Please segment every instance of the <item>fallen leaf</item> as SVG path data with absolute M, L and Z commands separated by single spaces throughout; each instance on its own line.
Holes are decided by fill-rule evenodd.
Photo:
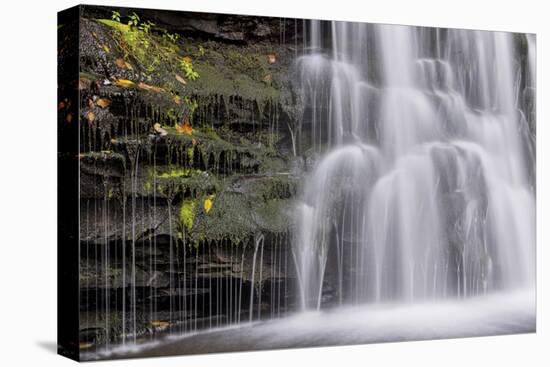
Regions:
M 129 80 L 123 79 L 116 79 L 114 82 L 114 84 L 120 87 L 127 88 L 136 86 L 135 85 L 135 83 Z
M 111 102 L 109 99 L 105 98 L 100 98 L 94 103 L 98 106 L 102 108 L 105 108 L 109 106 Z
M 125 62 L 122 58 L 118 58 L 115 60 L 115 64 L 120 68 L 121 68 L 125 69 L 126 67 Z
M 186 64 L 192 65 L 192 58 L 190 56 L 187 56 L 183 57 L 183 62 L 188 63 Z
M 66 116 L 65 121 L 69 124 L 71 123 L 73 119 L 73 115 L 72 113 L 68 113 Z
M 65 108 L 65 104 L 64 101 L 60 101 L 58 105 L 58 110 L 60 110 L 64 108 Z
M 155 131 L 156 132 L 161 136 L 166 136 L 168 134 L 166 130 L 161 127 L 160 122 L 159 124 L 158 122 L 154 124 L 153 127 Z
M 182 84 L 185 85 L 187 84 L 186 80 L 181 76 L 180 75 L 176 73 L 175 76 L 176 80 Z
M 95 120 L 96 116 L 94 112 L 90 111 L 89 111 L 86 116 L 86 117 L 90 123 L 91 123 Z
M 110 50 L 108 46 L 106 45 L 102 45 L 103 50 L 107 53 L 110 53 Z
M 181 99 L 180 97 L 176 95 L 176 96 L 173 97 L 173 101 L 177 104 L 180 105 L 181 103 Z
M 142 82 L 140 82 L 137 87 L 143 90 L 150 91 L 154 92 L 159 93 L 163 91 L 163 89 L 157 86 L 152 86 Z
M 211 209 L 213 205 L 213 195 L 209 195 L 207 199 L 205 199 L 204 204 L 204 209 L 207 214 L 208 214 Z
M 115 63 L 119 68 L 124 69 L 133 70 L 133 67 L 125 60 L 121 58 L 117 58 L 115 61 Z
M 178 133 L 182 133 L 188 135 L 192 135 L 193 130 L 191 125 L 189 122 L 185 122 L 183 125 L 177 124 L 176 125 L 176 130 Z
M 91 85 L 91 80 L 90 80 L 86 78 L 79 78 L 78 87 L 79 90 L 83 90 L 88 89 Z
M 268 54 L 267 56 L 267 60 L 268 64 L 272 64 L 276 63 L 276 55 L 274 54 Z
M 170 323 L 166 321 L 154 320 L 155 321 L 151 321 L 151 326 L 158 330 L 163 330 L 169 327 Z
M 89 342 L 80 342 L 79 344 L 79 348 L 82 349 L 87 349 L 92 347 L 93 345 L 93 343 Z

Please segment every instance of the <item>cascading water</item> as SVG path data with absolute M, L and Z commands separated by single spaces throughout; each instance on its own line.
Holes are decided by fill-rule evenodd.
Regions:
M 176 114 L 155 99 L 168 97 L 155 86 L 174 70 L 130 89 L 106 79 L 81 90 L 81 115 L 90 121 L 81 125 L 80 176 L 80 348 L 87 351 L 84 359 L 124 356 L 131 351 L 161 355 L 266 348 L 341 344 L 530 331 L 534 330 L 535 236 L 535 39 L 533 35 L 310 20 L 280 19 L 280 45 L 269 35 L 269 48 L 238 42 L 199 41 L 194 59 L 202 75 L 181 91 L 198 95 L 169 96 L 169 103 L 185 100 L 195 112 Z M 82 33 L 95 43 L 98 24 Z M 214 74 L 213 65 L 230 72 Z M 120 59 L 113 59 L 109 67 L 119 67 Z M 87 77 L 105 72 L 92 69 Z M 260 37 L 271 25 L 253 36 Z
M 533 171 L 532 142 L 521 133 L 526 121 L 519 98 L 519 74 L 513 33 L 446 30 L 415 27 L 334 22 L 323 24 L 313 20 L 309 30 L 310 51 L 297 61 L 306 107 L 303 124 L 311 124 L 311 145 L 320 158 L 304 188 L 293 250 L 299 282 L 299 296 L 302 309 L 317 309 L 326 304 L 374 303 L 391 301 L 404 302 L 478 295 L 493 291 L 534 286 L 535 216 Z M 534 84 L 534 41 L 528 37 L 528 65 L 530 80 L 523 83 Z

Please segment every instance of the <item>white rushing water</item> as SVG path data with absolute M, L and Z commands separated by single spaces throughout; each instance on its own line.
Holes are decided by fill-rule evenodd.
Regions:
M 498 32 L 462 30 L 445 30 L 403 26 L 332 22 L 329 28 L 313 21 L 309 34 L 310 51 L 298 60 L 299 74 L 307 105 L 304 121 L 311 124 L 311 144 L 319 159 L 304 189 L 293 250 L 299 282 L 299 296 L 302 309 L 318 309 L 327 304 L 352 304 L 444 300 L 535 287 L 535 203 L 533 161 L 534 142 L 523 133 L 525 121 L 520 95 L 521 77 L 517 44 L 522 36 L 527 46 L 528 87 L 534 84 L 534 39 L 529 36 Z
M 507 294 L 497 293 L 486 296 L 471 297 L 459 303 L 451 301 L 420 303 L 412 305 L 389 304 L 385 303 L 359 306 L 346 306 L 326 311 L 312 311 L 300 313 L 283 319 L 213 329 L 183 336 L 173 336 L 160 340 L 139 345 L 120 346 L 109 350 L 83 355 L 84 360 L 128 357 L 161 356 L 183 354 L 196 354 L 208 352 L 226 352 L 251 350 L 358 344 L 377 342 L 418 340 L 459 337 L 497 335 L 534 331 L 535 325 L 534 292 L 512 292 Z

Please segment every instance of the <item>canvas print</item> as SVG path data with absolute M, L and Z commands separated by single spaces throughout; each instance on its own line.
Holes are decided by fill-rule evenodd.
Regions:
M 536 327 L 535 290 L 535 91 L 536 38 L 534 34 L 334 21 L 91 6 L 82 5 L 59 13 L 58 85 L 59 179 L 59 353 L 78 360 L 93 360 L 419 340 L 534 332 Z

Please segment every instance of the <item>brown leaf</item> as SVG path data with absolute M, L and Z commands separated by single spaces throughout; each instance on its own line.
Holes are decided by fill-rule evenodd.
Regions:
M 187 84 L 186 80 L 181 76 L 180 75 L 176 73 L 175 76 L 176 80 L 182 84 L 185 85 Z
M 128 62 L 121 58 L 117 58 L 115 61 L 115 63 L 119 68 L 124 69 L 133 70 L 133 67 Z
M 150 91 L 154 92 L 159 93 L 163 91 L 163 89 L 157 86 L 152 86 L 142 82 L 140 82 L 137 87 L 143 90 Z
M 64 109 L 65 107 L 65 103 L 64 101 L 60 101 L 58 105 L 58 110 Z
M 91 85 L 91 80 L 90 80 L 86 78 L 80 78 L 78 84 L 78 88 L 79 90 L 83 90 L 88 89 Z
M 104 108 L 108 107 L 111 103 L 111 101 L 107 98 L 100 98 L 94 103 L 98 106 L 102 108 Z
M 166 321 L 155 320 L 151 321 L 151 326 L 154 328 L 158 331 L 160 331 L 164 330 L 168 328 L 170 324 Z
M 267 56 L 267 60 L 268 64 L 272 64 L 276 63 L 276 55 L 274 54 L 268 54 Z
M 166 130 L 161 127 L 160 122 L 159 124 L 158 122 L 154 124 L 153 127 L 155 131 L 156 132 L 161 136 L 166 136 L 168 134 Z
M 73 119 L 73 115 L 72 113 L 68 113 L 65 118 L 65 121 L 69 124 L 71 123 Z

